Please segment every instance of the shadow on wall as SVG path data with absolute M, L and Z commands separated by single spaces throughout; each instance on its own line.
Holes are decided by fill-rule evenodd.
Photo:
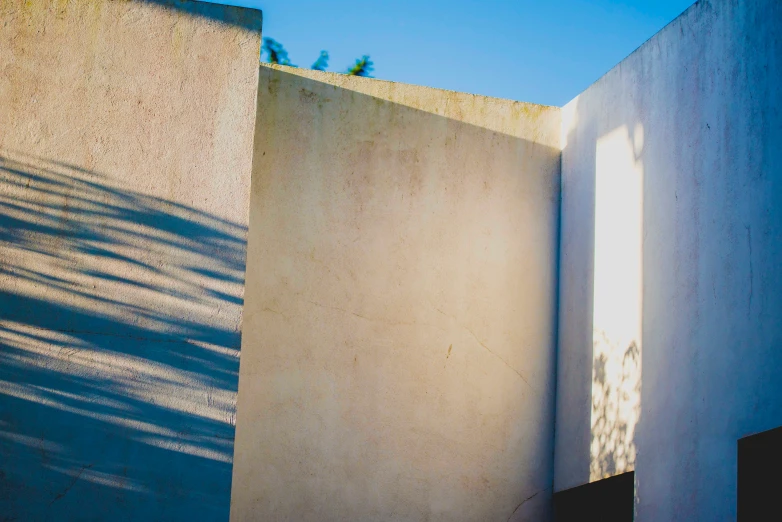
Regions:
M 640 401 L 641 383 L 640 374 L 641 352 L 635 340 L 620 355 L 605 336 L 600 339 L 596 337 L 594 349 L 597 354 L 593 356 L 592 431 L 590 470 L 590 481 L 611 477 L 634 469 L 636 456 L 635 431 L 640 415 Z M 608 369 L 619 354 L 618 369 L 612 373 Z M 609 347 L 609 354 L 605 350 L 605 346 Z
M 160 5 L 165 8 L 172 9 L 186 13 L 190 15 L 206 18 L 216 22 L 240 27 L 255 32 L 260 32 L 262 22 L 259 10 L 247 8 L 234 7 L 211 2 L 204 0 L 199 1 L 193 0 L 140 0 L 143 2 Z
M 240 340 L 239 320 L 243 298 L 246 229 L 199 211 L 109 184 L 103 176 L 77 167 L 0 150 L 0 516 L 0 520 L 224 520 L 228 517 Z

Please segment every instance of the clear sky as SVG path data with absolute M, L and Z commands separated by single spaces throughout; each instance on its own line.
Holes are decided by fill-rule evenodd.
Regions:
M 323 48 L 330 53 L 329 71 L 343 71 L 361 55 L 368 54 L 374 63 L 373 77 L 389 80 L 551 105 L 564 105 L 692 4 L 693 0 L 386 0 L 211 0 L 230 4 L 261 8 L 264 13 L 263 34 L 283 43 L 293 64 L 310 67 Z

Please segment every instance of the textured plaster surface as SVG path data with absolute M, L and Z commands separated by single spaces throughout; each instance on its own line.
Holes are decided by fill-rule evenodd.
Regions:
M 620 170 L 628 175 L 641 172 L 642 230 L 640 392 L 636 422 L 612 425 L 635 447 L 636 520 L 736 520 L 737 438 L 782 424 L 782 349 L 782 267 L 782 147 L 782 36 L 782 4 L 775 0 L 747 2 L 719 0 L 700 1 L 563 109 L 562 212 L 555 490 L 560 490 L 588 482 L 594 462 L 593 444 L 599 437 L 594 419 L 595 379 L 602 379 L 593 358 L 595 289 L 595 262 L 607 253 L 595 251 L 596 223 L 601 146 L 619 135 L 630 159 Z M 610 472 L 615 454 L 603 453 L 600 465 Z M 614 202 L 637 195 L 616 192 Z
M 252 152 L 261 12 L 172 0 L 148 2 L 99 0 L 21 2 L 0 1 L 0 520 L 224 520 L 228 519 Z
M 250 227 L 231 520 L 471 520 L 494 521 L 547 519 L 552 484 L 553 444 L 555 288 L 559 193 L 559 109 L 381 81 L 281 67 L 261 66 L 253 172 Z

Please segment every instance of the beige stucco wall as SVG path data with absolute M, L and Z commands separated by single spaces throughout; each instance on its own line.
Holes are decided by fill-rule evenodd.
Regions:
M 260 520 L 544 520 L 552 486 L 555 285 L 559 190 L 559 109 L 349 76 L 265 65 L 261 67 L 252 187 L 249 247 L 231 513 L 233 521 Z
M 65 2 L 6 0 L 0 2 L 0 421 L 0 514 L 18 520 L 225 520 L 228 514 L 235 405 L 261 19 L 259 11 L 175 0 L 136 1 L 84 0 Z

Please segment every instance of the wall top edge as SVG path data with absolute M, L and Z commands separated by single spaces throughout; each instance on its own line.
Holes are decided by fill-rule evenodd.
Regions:
M 164 8 L 176 10 L 192 16 L 204 17 L 218 23 L 240 27 L 253 32 L 261 32 L 264 12 L 259 8 L 228 5 L 196 0 L 137 0 L 141 3 L 153 4 Z M 95 0 L 82 0 L 88 3 Z
M 622 67 L 623 64 L 651 45 L 665 34 L 673 30 L 675 26 L 681 23 L 697 9 L 704 5 L 712 6 L 710 0 L 697 0 L 662 28 L 637 47 L 629 54 L 600 76 L 586 88 L 569 101 L 562 106 L 563 108 L 576 101 L 579 96 L 593 87 L 603 82 L 609 76 L 613 74 Z
M 544 110 L 552 110 L 559 111 L 561 107 L 483 95 L 428 86 L 367 77 L 353 76 L 342 73 L 327 71 L 321 71 L 269 63 L 261 61 L 260 68 L 268 68 L 312 79 L 321 79 L 326 83 L 343 86 L 354 82 L 359 83 L 366 82 L 378 84 L 385 84 L 390 87 L 395 86 L 423 89 L 439 92 L 445 95 L 451 94 L 501 103 L 523 104 L 540 108 Z

